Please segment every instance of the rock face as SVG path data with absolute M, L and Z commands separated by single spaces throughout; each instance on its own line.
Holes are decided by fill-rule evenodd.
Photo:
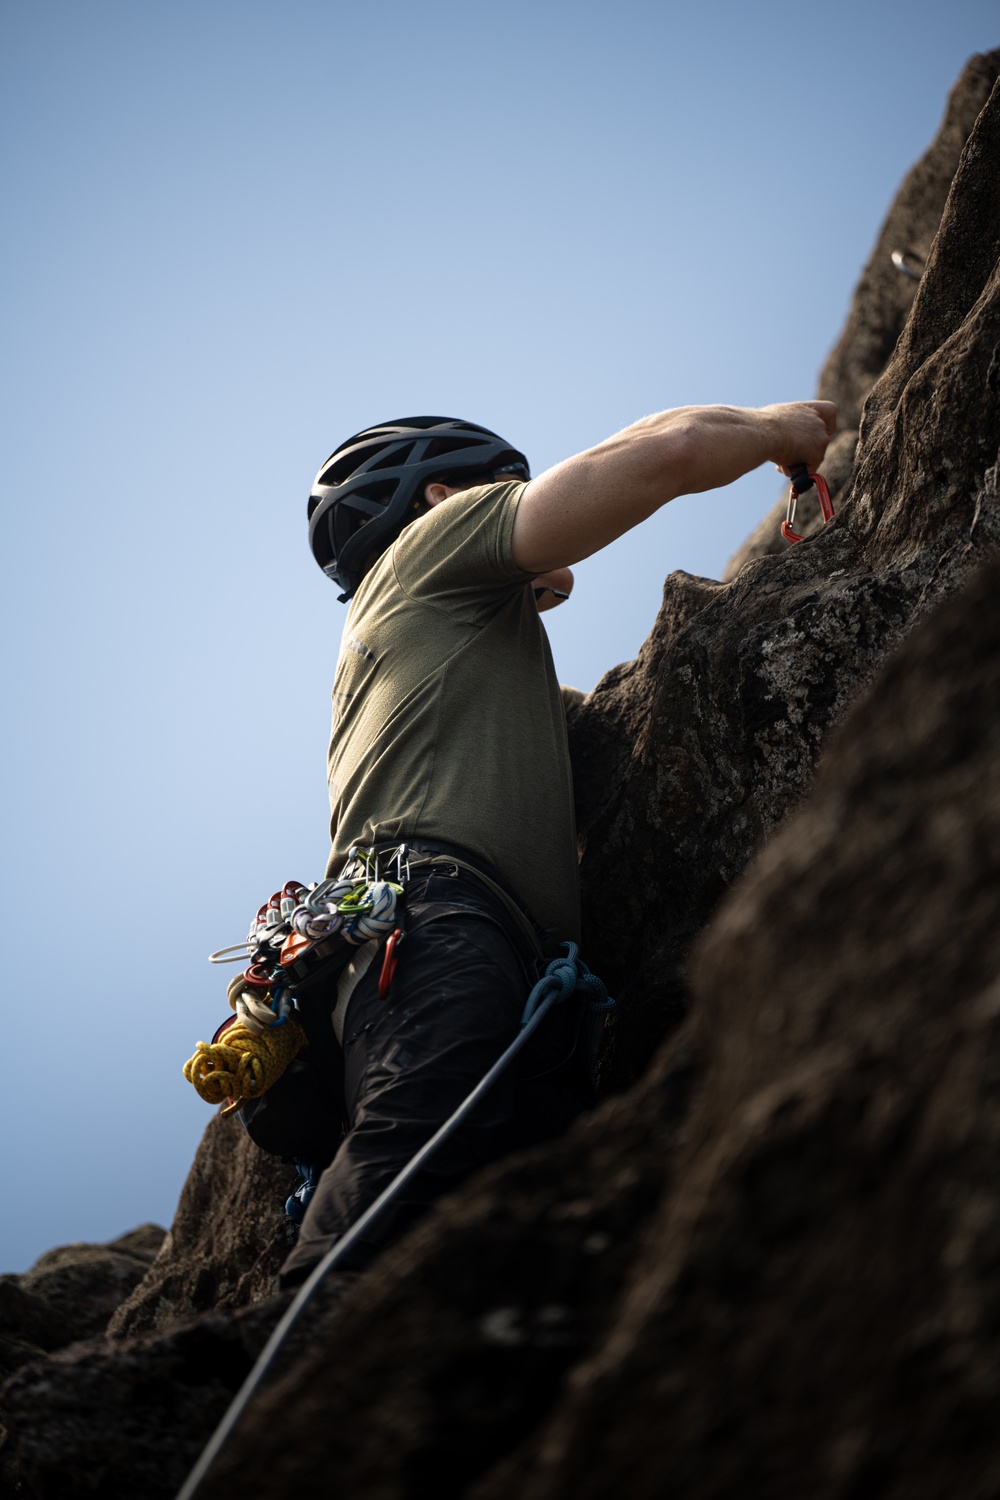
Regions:
M 17 1438 L 4 1449 L 9 1465 L 0 1474 L 0 1493 L 35 1497 L 94 1496 L 106 1500 L 173 1495 L 197 1457 L 208 1431 L 218 1422 L 263 1345 L 279 1311 L 271 1302 L 231 1313 L 210 1313 L 173 1323 L 167 1332 L 140 1335 L 114 1344 L 100 1337 L 75 1345 L 44 1362 L 28 1364 L 6 1385 L 3 1403 L 4 1419 Z
M 153 1331 L 178 1318 L 208 1311 L 244 1306 L 271 1294 L 277 1270 L 291 1245 L 282 1205 L 298 1179 L 294 1169 L 256 1149 L 234 1117 L 215 1116 L 206 1130 L 180 1197 L 174 1221 L 148 1274 L 112 1316 L 107 1331 L 114 1336 Z
M 164 1229 L 147 1223 L 107 1244 L 74 1243 L 48 1252 L 24 1275 L 0 1275 L 0 1383 L 18 1370 L 101 1332 L 113 1311 L 146 1275 L 165 1238 Z M 0 1451 L 0 1495 L 31 1492 L 15 1485 L 10 1448 Z M 9 1418 L 9 1405 L 0 1411 L 5 1423 Z M 0 1444 L 4 1431 L 0 1424 Z
M 853 478 L 836 520 L 820 534 L 779 554 L 755 558 L 728 586 L 671 574 L 658 619 L 637 660 L 609 674 L 575 714 L 575 767 L 583 848 L 584 929 L 595 966 L 622 1003 L 605 1075 L 609 1086 L 624 1087 L 638 1076 L 655 1046 L 687 1008 L 684 968 L 692 943 L 719 899 L 807 789 L 826 733 L 920 616 L 957 588 L 998 545 L 997 440 L 1000 424 L 997 258 L 1000 251 L 1000 201 L 994 189 L 1000 158 L 1000 112 L 995 88 L 965 147 L 904 333 L 867 402 Z M 627 868 L 632 905 L 607 902 L 604 869 Z M 650 910 L 664 914 L 655 924 L 643 919 Z
M 969 134 L 1000 73 L 1000 50 L 972 58 L 954 87 L 937 137 L 903 182 L 857 286 L 845 328 L 821 371 L 817 395 L 837 403 L 840 429 L 821 466 L 836 510 L 846 495 L 850 481 L 864 402 L 892 353 L 909 314 L 921 273 L 929 254 L 959 160 Z M 734 579 L 746 562 L 767 554 L 784 552 L 789 545 L 779 535 L 786 503 L 783 497 L 729 562 L 724 577 Z M 796 530 L 809 535 L 822 525 L 814 490 L 802 497 L 796 509 Z M 903 256 L 903 269 L 894 264 L 893 255 Z
M 640 657 L 609 674 L 572 719 L 589 958 L 620 1000 L 603 1071 L 606 1102 L 552 1147 L 498 1164 L 432 1213 L 334 1308 L 307 1314 L 277 1376 L 261 1393 L 199 1493 L 218 1500 L 357 1494 L 375 1500 L 707 1496 L 985 1500 L 998 1492 L 1000 1165 L 1000 564 L 1000 90 L 1000 53 L 973 60 L 953 94 L 940 139 L 904 185 L 881 245 L 927 253 L 910 312 L 876 252 L 828 371 L 852 423 L 869 385 L 856 454 L 834 524 L 798 547 L 751 557 L 729 585 L 673 574 Z M 208 1129 L 167 1243 L 104 1337 L 19 1369 L 2 1392 L 9 1492 L 37 1498 L 169 1496 L 284 1303 L 266 1297 L 283 1248 L 279 1212 L 291 1173 L 257 1154 L 229 1121 Z M 47 1349 L 43 1301 L 22 1306 L 26 1342 Z M 608 903 L 606 870 L 628 870 L 629 885 Z
M 26 1274 L 0 1276 L 0 1379 L 30 1360 L 103 1331 L 112 1313 L 144 1278 L 164 1240 L 165 1230 L 149 1223 L 107 1244 L 73 1244 L 48 1251 Z
M 1000 1492 L 998 1311 L 1000 1067 L 1000 566 L 993 565 L 915 632 L 829 743 L 813 792 L 722 908 L 694 954 L 691 1040 L 712 1058 L 686 1123 L 687 1138 L 673 1169 L 678 1188 L 661 1206 L 634 1264 L 612 1334 L 575 1372 L 517 1490 L 526 1500 L 605 1496 L 612 1485 L 629 1497 L 786 1496 L 986 1497 Z M 477 1493 L 500 1497 L 495 1480 Z

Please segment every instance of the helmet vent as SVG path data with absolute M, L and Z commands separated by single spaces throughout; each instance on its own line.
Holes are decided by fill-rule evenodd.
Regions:
M 316 483 L 327 486 L 338 484 L 355 472 L 358 466 L 357 454 L 346 454 L 337 461 L 332 462 L 321 474 Z
M 364 520 L 360 524 L 375 516 L 382 515 L 386 507 L 393 497 L 396 487 L 394 481 L 388 480 L 368 484 L 352 493 L 345 502 L 352 510 L 364 512 Z
M 365 472 L 371 472 L 379 469 L 400 467 L 408 463 L 413 452 L 414 443 L 403 445 L 393 445 L 386 454 L 366 466 Z
M 454 452 L 463 451 L 473 460 L 476 455 L 476 446 L 469 443 L 468 439 L 459 439 L 437 438 L 428 443 L 425 454 L 426 459 L 437 459 Z

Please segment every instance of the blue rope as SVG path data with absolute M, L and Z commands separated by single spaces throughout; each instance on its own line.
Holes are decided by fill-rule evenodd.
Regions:
M 301 1225 L 310 1202 L 316 1191 L 323 1168 L 320 1164 L 302 1162 L 295 1159 L 294 1165 L 299 1176 L 302 1180 L 285 1202 L 285 1213 L 287 1218 L 297 1225 Z
M 579 988 L 594 998 L 588 999 L 588 1010 L 607 1013 L 615 1009 L 615 1001 L 609 997 L 606 987 L 578 956 L 578 946 L 569 940 L 561 945 L 567 949 L 567 955 L 553 960 L 547 967 L 545 973 L 532 989 L 526 1002 L 521 1021 L 522 1028 L 528 1024 L 542 1003 L 551 996 L 556 1003 L 567 999 Z

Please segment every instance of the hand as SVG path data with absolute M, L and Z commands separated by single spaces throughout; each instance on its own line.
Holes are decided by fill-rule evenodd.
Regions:
M 813 401 L 779 404 L 762 408 L 762 413 L 773 423 L 775 439 L 774 450 L 768 455 L 780 472 L 787 476 L 793 466 L 804 463 L 810 471 L 816 469 L 822 460 L 829 442 L 836 429 L 837 410 L 833 402 L 817 400 Z
M 574 586 L 574 576 L 569 568 L 562 568 L 537 576 L 533 581 L 532 586 L 537 609 L 540 614 L 565 602 L 571 593 Z

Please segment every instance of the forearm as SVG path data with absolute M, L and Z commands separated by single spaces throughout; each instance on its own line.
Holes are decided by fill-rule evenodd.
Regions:
M 797 403 L 754 409 L 721 406 L 676 408 L 647 417 L 591 449 L 550 470 L 529 484 L 515 520 L 514 556 L 525 569 L 541 571 L 575 562 L 600 549 L 680 494 L 695 493 L 725 485 L 769 459 L 783 466 L 799 461 L 818 464 L 834 426 L 835 410 L 829 403 Z
M 653 501 L 650 512 L 677 495 L 698 493 L 727 485 L 766 461 L 778 446 L 779 438 L 774 419 L 767 409 L 710 406 L 685 408 L 660 414 L 662 451 L 659 472 L 659 497 L 656 481 L 651 474 L 648 499 Z

